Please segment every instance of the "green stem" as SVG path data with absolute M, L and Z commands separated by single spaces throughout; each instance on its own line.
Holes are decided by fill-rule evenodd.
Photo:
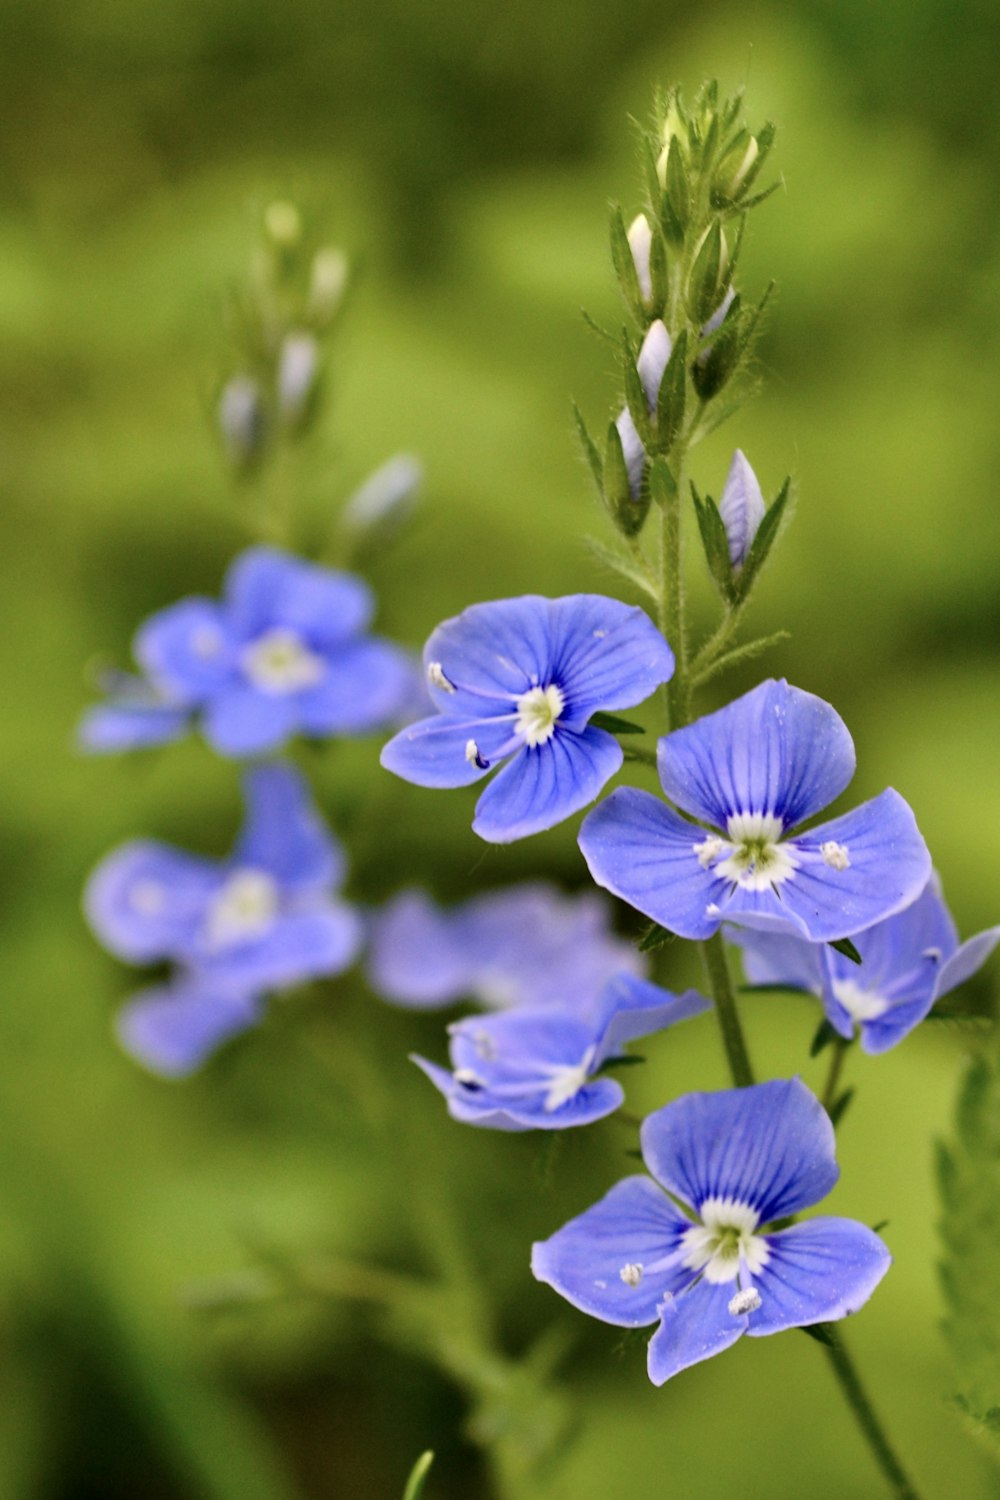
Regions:
M 715 1004 L 715 1010 L 729 1067 L 734 1085 L 738 1087 L 751 1086 L 755 1080 L 738 1012 L 723 941 L 720 933 L 716 932 L 713 936 L 700 944 Z
M 825 1085 L 821 1098 L 821 1102 L 824 1108 L 829 1113 L 832 1107 L 837 1091 L 843 1066 L 850 1043 L 839 1036 L 833 1043 L 831 1060 Z
M 842 1341 L 840 1334 L 827 1326 L 828 1343 L 824 1344 L 824 1349 L 847 1402 L 855 1416 L 876 1462 L 897 1500 L 919 1500 L 917 1493 L 899 1462 L 875 1413 L 855 1367 Z
M 667 730 L 679 728 L 687 721 L 688 711 L 687 662 L 683 588 L 681 572 L 681 540 L 680 501 L 685 455 L 679 444 L 675 454 L 675 486 L 670 496 L 664 499 L 661 509 L 660 556 L 660 631 L 670 644 L 675 655 L 675 672 L 666 687 Z

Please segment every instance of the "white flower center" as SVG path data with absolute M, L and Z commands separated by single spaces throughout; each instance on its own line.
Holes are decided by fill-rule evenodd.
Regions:
M 798 862 L 788 848 L 779 842 L 784 826 L 781 819 L 770 813 L 742 813 L 731 815 L 727 822 L 728 841 L 714 834 L 691 847 L 703 868 L 712 868 L 714 874 L 746 890 L 756 891 L 775 888 L 791 876 L 798 867 Z
M 204 933 L 211 949 L 224 949 L 261 936 L 269 929 L 278 913 L 279 895 L 277 884 L 271 876 L 260 870 L 248 868 L 234 871 L 209 906 Z
M 244 649 L 241 656 L 241 665 L 246 675 L 254 685 L 266 693 L 277 695 L 291 694 L 316 685 L 323 677 L 326 669 L 323 659 L 310 651 L 296 631 L 283 627 L 275 627 L 261 635 Z
M 733 1198 L 708 1198 L 700 1207 L 701 1222 L 685 1231 L 681 1242 L 684 1253 L 683 1264 L 693 1270 L 702 1272 L 708 1283 L 720 1284 L 736 1280 L 742 1267 L 751 1276 L 759 1273 L 768 1263 L 771 1255 L 766 1240 L 754 1233 L 759 1221 L 759 1213 L 749 1205 Z
M 875 991 L 865 989 L 852 979 L 847 979 L 833 979 L 832 986 L 834 996 L 855 1021 L 862 1022 L 875 1019 L 889 1010 L 890 1002 Z
M 527 746 L 534 747 L 546 743 L 554 734 L 557 721 L 565 705 L 564 694 L 555 684 L 544 688 L 537 686 L 520 695 L 516 700 L 517 716 L 514 729 L 524 740 Z
M 554 1066 L 544 1069 L 549 1079 L 549 1087 L 544 1100 L 544 1112 L 553 1112 L 576 1096 L 588 1079 L 594 1050 L 591 1046 L 579 1064 Z

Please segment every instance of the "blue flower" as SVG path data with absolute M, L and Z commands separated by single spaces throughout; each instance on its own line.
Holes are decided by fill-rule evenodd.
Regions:
M 470 1017 L 449 1027 L 453 1074 L 417 1055 L 413 1059 L 446 1098 L 450 1115 L 460 1122 L 502 1130 L 559 1129 L 586 1124 L 612 1113 L 623 1102 L 624 1092 L 617 1080 L 596 1076 L 609 1059 L 617 1058 L 626 1042 L 664 1029 L 710 1009 L 710 1002 L 693 990 L 678 996 L 628 974 L 609 982 L 588 1016 L 569 989 L 565 990 L 566 1004 L 525 1007 L 484 1017 Z
M 134 841 L 110 853 L 92 874 L 84 897 L 91 928 L 110 951 L 129 962 L 143 965 L 168 960 L 195 974 L 206 989 L 241 996 L 341 972 L 353 961 L 361 942 L 361 922 L 354 910 L 333 895 L 346 873 L 343 853 L 312 807 L 305 781 L 288 767 L 268 766 L 249 772 L 243 780 L 249 816 L 232 856 L 215 862 L 154 841 Z
M 890 1254 L 875 1232 L 848 1218 L 820 1217 L 779 1230 L 767 1227 L 816 1203 L 830 1191 L 838 1177 L 833 1129 L 826 1112 L 799 1079 L 722 1092 L 686 1095 L 646 1118 L 641 1129 L 642 1153 L 653 1178 L 635 1175 L 618 1183 L 600 1202 L 533 1249 L 532 1272 L 583 1311 L 615 1326 L 638 1327 L 660 1322 L 648 1347 L 649 1378 L 658 1386 L 683 1369 L 731 1346 L 743 1333 L 759 1336 L 846 1317 L 866 1301 L 890 1265 Z
M 853 941 L 862 959 L 860 965 L 825 945 L 817 945 L 783 934 L 734 930 L 730 935 L 742 948 L 746 974 L 751 983 L 783 985 L 812 992 L 822 999 L 828 1021 L 839 1034 L 849 1040 L 860 1027 L 862 1050 L 875 1055 L 896 1045 L 927 1015 L 937 1000 L 970 978 L 987 959 L 1000 940 L 1000 925 L 986 930 L 959 945 L 955 924 L 942 898 L 935 877 L 915 902 L 903 911 L 854 936 Z
M 269 547 L 246 550 L 229 568 L 222 602 L 196 597 L 184 599 L 151 617 L 139 630 L 133 648 L 144 673 L 144 698 L 132 689 L 85 717 L 80 736 L 87 749 L 118 749 L 176 739 L 190 715 L 199 714 L 206 739 L 221 755 L 246 756 L 272 751 L 296 733 L 317 737 L 365 734 L 391 723 L 412 690 L 412 668 L 405 653 L 391 644 L 365 634 L 375 608 L 372 593 L 362 579 L 315 565 Z
M 149 988 L 134 995 L 115 1020 L 115 1032 L 124 1051 L 151 1072 L 165 1078 L 183 1078 L 191 1075 L 225 1042 L 256 1025 L 264 1015 L 264 997 L 256 992 L 235 991 L 226 986 L 219 987 L 200 975 L 179 975 L 170 983 Z
M 666 794 L 680 809 L 712 826 L 706 829 L 681 817 L 653 795 L 627 788 L 617 790 L 584 820 L 578 841 L 595 880 L 671 931 L 692 940 L 710 937 L 723 920 L 826 942 L 854 934 L 911 904 L 924 888 L 930 875 L 930 857 L 908 804 L 891 788 L 853 811 L 808 832 L 793 833 L 797 826 L 835 798 L 849 782 L 855 766 L 854 746 L 844 723 L 828 703 L 785 682 L 768 681 L 723 709 L 663 738 L 658 747 L 659 775 Z
M 382 749 L 381 764 L 404 779 L 426 787 L 459 787 L 478 781 L 499 762 L 510 760 L 479 798 L 472 829 L 489 842 L 504 843 L 550 828 L 593 800 L 622 763 L 622 749 L 612 734 L 588 724 L 592 713 L 635 706 L 672 675 L 674 662 L 670 648 L 642 610 L 601 596 L 576 595 L 554 600 L 532 596 L 475 605 L 435 629 L 423 653 L 431 695 L 439 713 L 405 728 Z
M 631 945 L 610 932 L 608 903 L 594 891 L 568 896 L 545 882 L 532 882 L 484 893 L 448 911 L 439 907 L 420 889 L 401 892 L 374 916 L 369 929 L 368 978 L 375 992 L 392 1003 L 423 1009 L 441 1008 L 464 998 L 489 1008 L 542 1004 L 572 997 L 581 1008 L 591 1004 L 611 977 L 628 971 L 644 977 L 648 963 Z

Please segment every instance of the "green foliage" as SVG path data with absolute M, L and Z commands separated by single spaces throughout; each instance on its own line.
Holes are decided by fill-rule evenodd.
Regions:
M 424 1493 L 424 1483 L 434 1460 L 434 1453 L 428 1449 L 417 1461 L 409 1477 L 403 1496 L 403 1500 L 420 1500 Z
M 940 1231 L 943 1249 L 940 1271 L 946 1304 L 944 1330 L 954 1358 L 956 1378 L 960 1385 L 955 1404 L 965 1415 L 972 1430 L 989 1444 L 1000 1461 L 1000 1188 L 1000 1048 L 997 1034 L 970 1060 L 958 1100 L 952 1138 L 937 1145 L 937 1174 L 941 1205 Z

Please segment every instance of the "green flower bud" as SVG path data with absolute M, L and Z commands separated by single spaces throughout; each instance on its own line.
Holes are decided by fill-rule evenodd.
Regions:
M 278 199 L 270 204 L 264 213 L 264 224 L 265 232 L 275 248 L 281 251 L 289 251 L 295 249 L 301 240 L 303 229 L 301 215 L 293 203 Z
M 333 247 L 323 247 L 317 252 L 312 261 L 307 306 L 308 314 L 315 324 L 321 328 L 329 325 L 339 309 L 347 286 L 349 271 L 349 262 L 343 252 Z

